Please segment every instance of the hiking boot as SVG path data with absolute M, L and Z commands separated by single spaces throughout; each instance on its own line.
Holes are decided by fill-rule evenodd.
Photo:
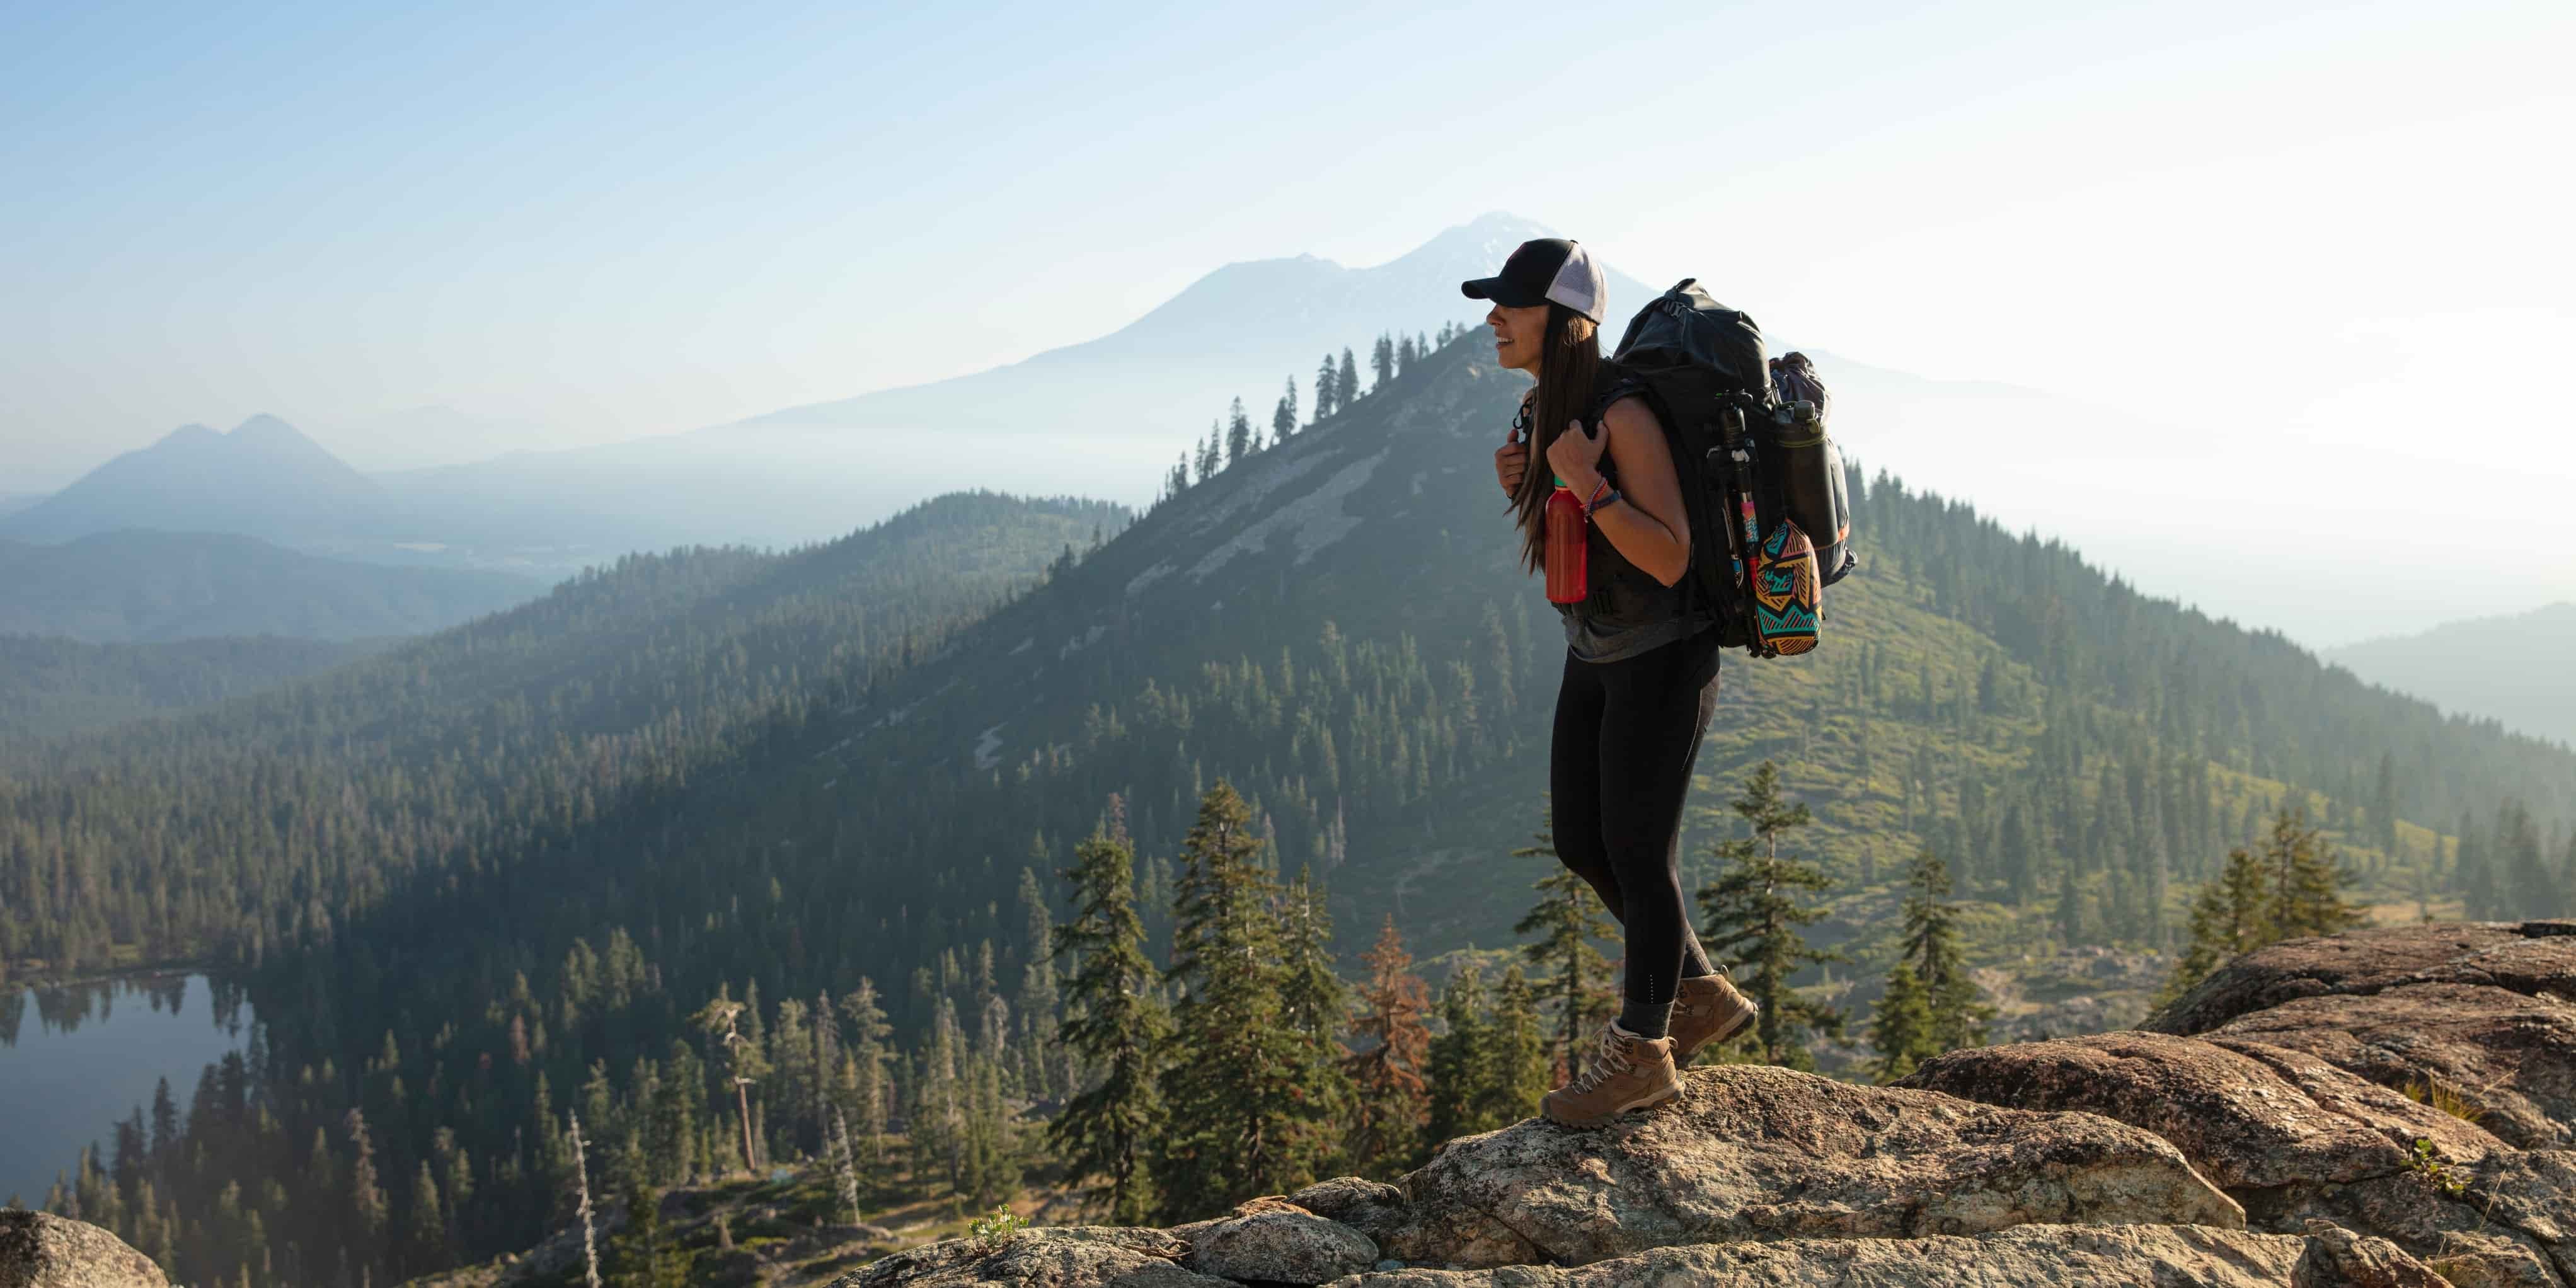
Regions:
M 1603 1027 L 1590 1057 L 1572 1083 L 1547 1094 L 1542 1101 L 1542 1114 L 1552 1122 L 1571 1127 L 1590 1128 L 1607 1125 L 1624 1114 L 1650 1109 L 1679 1097 L 1683 1090 L 1672 1057 L 1674 1043 L 1670 1037 L 1649 1039 L 1624 1031 L 1613 1021 Z
M 1726 1041 L 1741 1032 L 1759 1016 L 1759 1005 L 1741 995 L 1723 969 L 1711 975 L 1680 979 L 1669 1024 L 1669 1033 L 1674 1042 L 1673 1060 L 1676 1066 L 1686 1066 L 1704 1046 Z

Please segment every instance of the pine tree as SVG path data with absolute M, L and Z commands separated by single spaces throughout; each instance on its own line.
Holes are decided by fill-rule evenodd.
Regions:
M 1155 1169 L 1165 1217 L 1176 1220 L 1305 1183 L 1330 1147 L 1322 1102 L 1311 1083 L 1316 1064 L 1312 1045 L 1287 1022 L 1282 998 L 1282 933 L 1274 906 L 1275 886 L 1258 860 L 1262 842 L 1251 828 L 1252 812 L 1230 784 L 1221 779 L 1201 797 L 1197 820 L 1183 842 L 1184 871 L 1176 890 L 1172 959 L 1165 976 L 1183 991 L 1174 1007 L 1174 1032 L 1163 1080 L 1169 1123 Z
M 680 1288 L 686 1278 L 671 1249 L 666 1248 L 659 1210 L 659 1195 L 637 1174 L 629 1177 L 620 1192 L 627 1216 L 625 1228 L 610 1241 L 608 1282 L 612 1288 Z
M 1305 1066 L 1295 1074 L 1297 1082 L 1315 1102 L 1314 1114 L 1301 1125 L 1310 1134 L 1323 1133 L 1348 1120 L 1354 1091 L 1345 1066 L 1349 1053 L 1339 1036 L 1349 1023 L 1350 990 L 1335 970 L 1331 919 L 1321 892 L 1314 887 L 1309 871 L 1302 866 L 1279 906 L 1284 943 L 1281 1000 L 1287 1024 L 1306 1041 Z M 1320 1161 L 1339 1152 L 1339 1140 L 1310 1140 L 1300 1148 L 1301 1155 Z
M 1480 1117 L 1499 1124 L 1512 1123 L 1538 1114 L 1541 1099 L 1551 1084 L 1551 1065 L 1548 1042 L 1538 1008 L 1538 995 L 1517 962 L 1507 967 L 1496 997 L 1493 1032 L 1497 1076 L 1490 1089 L 1492 1098 L 1480 1107 Z
M 2378 764 L 2371 811 L 2374 834 L 2382 851 L 2393 857 L 2397 848 L 2399 809 L 2397 778 L 2393 755 L 2383 750 Z
M 2561 875 L 2558 888 L 2565 894 L 2560 911 L 2576 913 L 2576 829 L 2571 829 L 2560 864 Z
M 1197 482 L 1204 483 L 1218 472 L 1221 462 L 1221 432 L 1218 422 L 1212 421 L 1209 436 L 1197 446 L 1196 461 Z
M 448 1264 L 446 1219 L 442 1212 L 438 1185 L 429 1160 L 420 1160 L 414 1181 L 406 1231 L 410 1264 L 419 1267 L 439 1267 Z
M 645 1109 L 649 1124 L 650 1153 L 661 1177 L 677 1182 L 689 1179 L 704 1085 L 704 1071 L 693 1047 L 677 1036 L 672 1040 L 665 1073 Z
M 1331 416 L 1338 407 L 1339 370 L 1329 351 L 1321 361 L 1317 370 L 1314 389 L 1314 421 L 1319 424 Z
M 721 989 L 717 997 L 693 1015 L 693 1023 L 713 1037 L 724 1057 L 722 1067 L 727 1080 L 735 1092 L 740 1133 L 743 1165 L 747 1171 L 756 1171 L 758 1156 L 755 1149 L 748 1088 L 767 1072 L 757 1037 L 744 1031 L 743 1020 L 747 1011 L 751 1019 L 757 1021 L 757 1009 L 749 1002 L 732 1002 Z
M 1253 427 L 1239 395 L 1231 401 L 1228 413 L 1225 446 L 1225 465 L 1230 468 L 1252 452 Z
M 1957 927 L 1957 906 L 1949 901 L 1953 888 L 1945 860 L 1927 849 L 1909 866 L 1906 897 L 1903 905 L 1900 955 L 1911 967 L 1925 995 L 1930 1017 L 1928 1055 L 1985 1044 L 1994 1009 L 1984 1004 L 1966 963 Z
M 1470 965 L 1458 971 L 1442 991 L 1439 1003 L 1445 1029 L 1430 1042 L 1428 1077 L 1430 1085 L 1429 1112 L 1425 1141 L 1434 1144 L 1502 1125 L 1484 1121 L 1482 1112 L 1496 1100 L 1501 1071 L 1496 1060 L 1488 1001 L 1479 970 Z
M 2501 903 L 2496 897 L 2496 867 L 2486 859 L 2486 838 L 2478 834 L 2478 819 L 2460 810 L 2460 854 L 2452 867 L 2451 888 L 2460 890 L 2460 914 L 2476 923 L 2492 919 Z
M 571 1162 L 578 1193 L 578 1216 L 582 1230 L 585 1278 L 588 1288 L 601 1288 L 601 1278 L 596 1248 L 595 1225 L 586 1165 L 586 1156 L 578 1113 L 568 1114 L 569 1128 L 567 1135 L 571 1151 Z
M 1272 423 L 1272 437 L 1274 442 L 1284 443 L 1293 435 L 1298 425 L 1297 391 L 1295 379 L 1292 375 L 1287 379 L 1281 396 L 1275 408 Z
M 1908 961 L 1900 958 L 1890 969 L 1871 1021 L 1871 1044 L 1881 1055 L 1876 1071 L 1882 1081 L 1891 1081 L 1910 1073 L 1924 1059 L 1937 1053 L 1930 1002 L 1923 983 Z
M 354 1233 L 362 1246 L 372 1247 L 386 1225 L 387 1202 L 379 1184 L 370 1134 L 362 1112 L 353 1106 L 344 1117 L 344 1126 L 355 1155 L 348 1190 Z
M 1713 854 L 1728 866 L 1696 896 L 1707 921 L 1703 936 L 1709 955 L 1743 963 L 1738 977 L 1748 996 L 1760 1004 L 1761 1014 L 1752 1037 L 1764 1062 L 1812 1070 L 1815 1061 L 1804 1040 L 1809 1033 L 1841 1038 L 1845 1018 L 1838 1009 L 1802 997 L 1790 987 L 1791 976 L 1808 965 L 1847 960 L 1842 953 L 1810 947 L 1799 929 L 1823 918 L 1823 907 L 1799 902 L 1799 892 L 1822 892 L 1832 884 L 1817 866 L 1778 853 L 1781 835 L 1813 821 L 1805 804 L 1789 804 L 1781 792 L 1776 764 L 1765 760 L 1730 807 L 1749 824 L 1750 836 L 1715 843 Z
M 1358 367 L 1351 349 L 1345 347 L 1341 352 L 1334 403 L 1337 409 L 1346 409 L 1360 397 Z
M 855 1076 L 854 1098 L 862 1130 L 868 1138 L 871 1162 L 882 1162 L 882 1140 L 887 1128 L 891 1103 L 887 1069 L 889 1051 L 884 1042 L 891 1032 L 872 980 L 862 976 L 857 989 L 841 999 L 840 1008 L 852 1027 L 851 1057 Z
M 1589 883 L 1557 861 L 1552 834 L 1552 813 L 1543 808 L 1542 821 L 1531 846 L 1512 851 L 1515 858 L 1537 857 L 1551 860 L 1547 874 L 1533 885 L 1542 897 L 1515 925 L 1515 934 L 1539 937 L 1521 948 L 1525 958 L 1548 973 L 1542 981 L 1559 1007 L 1559 1030 L 1552 1066 L 1568 1078 L 1588 1035 L 1602 1018 L 1615 1009 L 1609 960 L 1594 943 L 1616 937 L 1616 926 Z
M 2234 956 L 2289 938 L 2333 934 L 2362 923 L 2366 914 L 2343 897 L 2342 888 L 2351 876 L 2315 829 L 2307 826 L 2304 811 L 2285 808 L 2276 812 L 2271 831 L 2259 852 L 2240 847 L 2231 850 L 2221 875 L 2196 892 L 2190 918 L 2189 944 L 2157 1000 L 2159 1006 L 2169 1004 Z
M 2498 914 L 2509 919 L 2556 917 L 2562 913 L 2567 892 L 2560 887 L 2557 874 L 2545 857 L 2542 838 L 2537 824 L 2521 801 L 2508 798 L 2500 809 L 2495 839 L 2502 871 L 2501 888 L 2505 894 Z
M 1362 1014 L 1356 1029 L 1367 1044 L 1348 1058 L 1357 1096 L 1347 1154 L 1361 1175 L 1388 1177 L 1410 1165 L 1428 1113 L 1426 1071 L 1431 1036 L 1422 1019 L 1429 1002 L 1425 984 L 1411 969 L 1411 961 L 1390 913 L 1374 946 L 1361 957 L 1371 973 L 1360 991 Z
M 801 1150 L 807 1135 L 804 1128 L 809 1117 L 816 1130 L 813 1141 L 820 1145 L 820 1121 L 817 1097 L 821 1079 L 814 1060 L 815 1052 L 802 1000 L 791 997 L 780 1000 L 774 1012 L 774 1021 L 767 1031 L 767 1048 L 773 1059 L 770 1079 L 764 1090 L 765 1104 L 775 1109 L 777 1138 L 786 1144 L 791 1153 Z M 777 1149 L 764 1150 L 765 1156 L 776 1157 Z
M 1170 1035 L 1170 1021 L 1153 992 L 1153 967 L 1145 952 L 1143 927 L 1135 906 L 1133 857 L 1125 838 L 1096 831 L 1075 850 L 1075 866 L 1063 874 L 1072 887 L 1073 920 L 1053 929 L 1054 952 L 1069 958 L 1068 1011 L 1062 1038 L 1101 1077 L 1097 1084 L 1074 1095 L 1048 1127 L 1050 1143 L 1075 1175 L 1099 1174 L 1109 1177 L 1112 1224 L 1143 1225 L 1152 1206 L 1141 1169 L 1146 1144 L 1159 1134 L 1163 1111 L 1158 1083 L 1160 1056 Z
M 1382 334 L 1375 341 L 1372 351 L 1371 366 L 1375 379 L 1371 392 L 1380 391 L 1396 377 L 1396 349 L 1389 336 Z
M 2305 810 L 2278 811 L 2261 857 L 2265 868 L 2269 902 L 2267 910 L 2274 938 L 2333 935 L 2363 923 L 2367 918 L 2363 909 L 2343 898 L 2342 889 L 2351 879 L 2338 854 L 2327 847 L 2319 831 L 2307 825 Z
M 2059 885 L 2053 915 L 2061 943 L 2070 947 L 2086 941 L 2083 891 L 2078 886 L 2078 871 L 2073 861 L 2058 864 Z
M 973 1051 L 967 1055 L 960 1145 L 959 1192 L 970 1210 L 985 1210 L 1018 1194 L 1022 1175 L 1017 1133 L 1009 1110 L 1002 1097 L 1000 1062 L 989 1049 Z
M 2016 801 L 2005 810 L 1997 842 L 1997 854 L 2001 877 L 2007 886 L 2013 903 L 2017 906 L 2028 906 L 2036 893 L 2038 876 L 2037 856 L 2022 805 Z
M 845 1114 L 836 1106 L 833 1112 L 833 1143 L 832 1160 L 838 1192 L 851 1225 L 859 1225 L 862 1218 L 853 1157 Z
M 1421 356 L 1414 337 L 1407 336 L 1399 338 L 1395 354 L 1395 373 L 1399 376 L 1413 369 Z
M 1059 989 L 1054 964 L 1052 918 L 1034 868 L 1023 867 L 1018 895 L 1026 928 L 1025 957 L 1019 994 L 1019 1008 L 1027 1055 L 1025 1063 L 1030 1092 L 1042 1096 L 1054 1093 L 1059 1024 Z
M 930 1157 L 941 1163 L 954 1201 L 964 1199 L 967 1183 L 968 1054 L 957 1021 L 954 999 L 942 992 L 935 1002 L 931 1027 L 923 1052 L 923 1068 L 913 1112 L 909 1117 L 908 1132 L 915 1160 Z

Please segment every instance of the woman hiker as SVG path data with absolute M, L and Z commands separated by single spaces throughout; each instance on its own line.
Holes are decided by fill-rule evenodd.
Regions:
M 1545 570 L 1545 505 L 1559 481 L 1586 507 L 1586 599 L 1558 606 L 1569 643 L 1554 715 L 1550 775 L 1555 845 L 1561 860 L 1595 889 L 1625 932 L 1625 974 L 1620 1014 L 1604 1027 L 1570 1083 L 1543 1098 L 1542 1113 L 1560 1124 L 1592 1128 L 1681 1095 L 1678 1072 L 1702 1047 L 1740 1032 L 1758 1011 L 1707 958 L 1690 925 L 1679 877 L 1679 827 L 1696 755 L 1718 695 L 1718 636 L 1705 610 L 1685 616 L 1678 583 L 1692 559 L 1683 495 L 1663 429 L 1647 402 L 1631 395 L 1608 402 L 1616 372 L 1601 356 L 1596 333 L 1604 315 L 1604 274 L 1580 244 L 1543 238 L 1519 245 L 1497 276 L 1464 282 L 1465 296 L 1488 301 L 1499 363 L 1535 377 L 1507 443 L 1494 454 L 1498 478 L 1519 530 L 1522 565 Z M 1530 468 L 1533 447 L 1545 465 Z

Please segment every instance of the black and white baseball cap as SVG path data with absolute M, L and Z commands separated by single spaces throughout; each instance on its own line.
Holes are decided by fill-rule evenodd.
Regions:
M 1525 241 L 1509 256 L 1498 276 L 1462 282 L 1462 293 L 1469 298 L 1488 299 L 1508 307 L 1529 307 L 1548 302 L 1558 303 L 1600 325 L 1603 320 L 1606 290 L 1605 275 L 1583 247 L 1569 239 L 1548 238 Z

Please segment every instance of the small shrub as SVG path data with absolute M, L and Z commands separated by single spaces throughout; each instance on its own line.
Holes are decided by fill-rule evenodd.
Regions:
M 969 1234 L 976 1242 L 982 1255 L 990 1255 L 1007 1247 L 1028 1224 L 1027 1219 L 1010 1211 L 1006 1205 L 997 1205 L 988 1213 L 975 1219 L 969 1226 Z
M 2422 1177 L 2431 1185 L 2445 1195 L 2456 1197 L 2464 1195 L 2468 1187 L 2468 1177 L 2437 1156 L 2430 1140 L 2416 1139 L 2405 1163 L 2406 1170 Z

